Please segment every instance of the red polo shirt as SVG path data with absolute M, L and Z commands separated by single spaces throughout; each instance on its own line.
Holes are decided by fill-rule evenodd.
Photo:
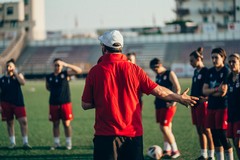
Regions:
M 140 136 L 143 134 L 142 124 L 141 107 L 140 101 L 139 101 L 141 93 L 150 94 L 151 92 L 157 85 L 156 83 L 152 81 L 140 67 L 127 61 L 127 57 L 123 54 L 117 54 L 106 54 L 101 57 L 101 61 L 95 66 L 91 69 L 86 79 L 85 87 L 83 93 L 82 97 L 82 101 L 86 103 L 91 103 L 95 105 L 96 112 L 95 115 L 95 135 L 108 135 L 127 136 L 131 137 Z

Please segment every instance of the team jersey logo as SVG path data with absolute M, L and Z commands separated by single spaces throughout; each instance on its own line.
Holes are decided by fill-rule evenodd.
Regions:
M 214 75 L 210 74 L 210 78 L 214 77 L 212 76 Z
M 52 77 L 51 78 L 50 76 L 49 81 L 52 81 Z
M 167 78 L 166 74 L 163 78 L 165 81 Z
M 221 73 L 220 76 L 220 78 L 223 78 L 223 73 Z
M 56 77 L 55 82 L 58 83 L 58 79 Z
M 202 77 L 202 75 L 200 73 L 198 76 L 198 79 L 201 79 Z
M 236 83 L 236 88 L 239 88 L 239 83 L 240 82 Z
M 2 79 L 2 83 L 4 83 L 4 79 Z
M 61 77 L 62 79 L 65 78 L 64 74 L 61 74 Z
M 232 88 L 230 85 L 229 92 L 233 92 L 233 86 Z
M 196 77 L 194 77 L 193 81 L 196 82 Z
M 159 78 L 160 79 L 156 79 L 156 81 L 159 85 L 161 83 L 161 79 Z
M 216 80 L 214 81 L 210 81 L 210 88 L 214 88 L 215 87 L 217 83 Z

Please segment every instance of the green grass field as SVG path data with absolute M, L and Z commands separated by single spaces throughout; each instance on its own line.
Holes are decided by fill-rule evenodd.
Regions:
M 83 160 L 92 159 L 93 147 L 92 139 L 93 139 L 94 110 L 84 111 L 81 107 L 81 97 L 84 84 L 84 80 L 75 80 L 71 82 L 70 81 L 73 106 L 74 118 L 72 122 L 73 134 L 73 150 L 67 150 L 62 149 L 58 150 L 49 150 L 51 145 L 53 144 L 52 129 L 52 125 L 48 120 L 48 100 L 49 94 L 46 90 L 44 81 L 27 81 L 26 85 L 22 87 L 27 111 L 29 130 L 29 142 L 33 148 L 32 150 L 22 150 L 22 139 L 20 133 L 19 125 L 17 121 L 15 121 L 15 125 L 17 148 L 13 150 L 8 150 L 7 147 L 9 144 L 9 139 L 7 135 L 7 131 L 5 122 L 0 122 L 0 159 L 32 159 L 36 160 L 45 159 L 78 159 Z M 181 155 L 179 159 L 186 160 L 190 160 L 198 157 L 200 152 L 197 133 L 191 122 L 190 109 L 179 105 L 175 116 L 173 120 L 173 130 Z M 144 105 L 143 112 L 144 138 L 144 151 L 145 159 L 149 159 L 146 154 L 147 148 L 152 145 L 155 144 L 163 146 L 162 135 L 159 128 L 159 125 L 155 123 L 154 98 L 153 96 L 144 96 L 143 99 Z M 190 79 L 179 79 L 183 90 L 184 89 L 190 86 Z M 64 147 L 65 143 L 63 128 L 61 125 L 61 143 Z

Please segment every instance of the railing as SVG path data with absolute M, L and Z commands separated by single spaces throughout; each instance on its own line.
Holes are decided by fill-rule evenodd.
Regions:
M 225 40 L 239 40 L 240 38 L 240 32 L 232 32 L 228 31 L 230 32 L 220 32 L 208 34 L 198 34 L 194 33 L 182 34 L 173 34 L 169 35 L 165 34 L 161 35 L 148 35 L 142 36 L 128 37 L 124 37 L 124 43 L 127 44 L 149 43 L 159 43 L 180 42 L 208 41 Z M 79 39 L 55 39 L 40 41 L 33 41 L 29 42 L 28 46 L 58 46 L 65 45 L 63 46 L 78 45 L 84 45 L 99 44 L 99 41 L 95 38 L 83 38 Z

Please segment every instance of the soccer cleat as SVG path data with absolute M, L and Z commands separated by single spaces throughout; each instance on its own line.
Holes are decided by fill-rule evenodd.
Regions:
M 163 151 L 163 154 L 161 159 L 171 159 L 171 155 L 172 151 Z
M 208 160 L 208 158 L 203 158 L 205 157 L 201 156 L 196 159 L 194 160 Z
M 72 144 L 70 143 L 66 143 L 66 148 L 67 150 L 71 150 L 72 148 Z
M 178 151 L 173 151 L 171 155 L 171 159 L 172 157 L 174 159 L 179 157 L 180 156 L 180 152 Z
M 33 148 L 27 143 L 26 143 L 24 144 L 23 145 L 23 149 L 29 150 Z
M 171 150 L 169 151 L 164 150 L 163 152 L 163 156 L 171 156 Z
M 55 143 L 50 149 L 51 150 L 59 149 L 61 146 L 59 143 Z
M 210 157 L 206 160 L 215 160 L 215 158 L 214 157 Z
M 15 143 L 11 143 L 9 147 L 8 145 L 8 149 L 13 149 L 17 146 L 16 145 Z

